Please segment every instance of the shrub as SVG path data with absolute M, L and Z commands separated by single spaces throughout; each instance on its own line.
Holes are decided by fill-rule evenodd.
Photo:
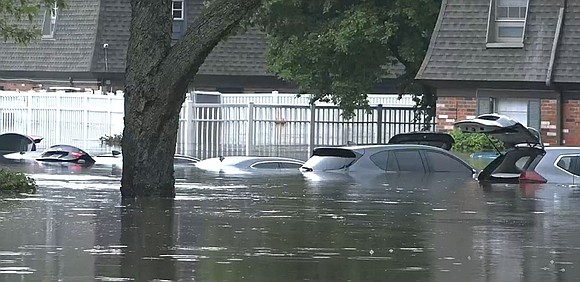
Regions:
M 455 142 L 453 146 L 453 150 L 463 153 L 470 153 L 492 151 L 497 151 L 492 145 L 490 141 L 491 140 L 497 149 L 501 151 L 505 149 L 504 144 L 500 141 L 492 137 L 489 137 L 484 134 L 480 133 L 463 133 L 460 129 L 455 129 L 448 133 L 454 138 Z
M 101 141 L 101 145 L 116 146 L 121 146 L 122 138 L 122 134 L 115 134 L 111 136 L 107 135 L 100 137 L 99 140 Z
M 37 186 L 34 179 L 29 177 L 25 174 L 20 172 L 12 172 L 4 169 L 0 169 L 0 192 L 6 192 L 29 193 L 33 193 L 37 191 Z

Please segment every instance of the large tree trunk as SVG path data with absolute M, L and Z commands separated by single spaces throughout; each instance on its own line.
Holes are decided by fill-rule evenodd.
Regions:
M 132 11 L 131 34 L 127 58 L 125 97 L 125 113 L 122 145 L 123 151 L 123 169 L 121 193 L 123 197 L 145 197 L 149 196 L 168 197 L 175 197 L 173 161 L 177 138 L 179 111 L 184 100 L 187 87 L 212 49 L 238 26 L 241 20 L 249 17 L 261 4 L 261 0 L 213 0 L 189 30 L 185 37 L 172 47 L 171 42 L 171 29 L 172 21 L 171 8 L 172 0 L 131 0 Z

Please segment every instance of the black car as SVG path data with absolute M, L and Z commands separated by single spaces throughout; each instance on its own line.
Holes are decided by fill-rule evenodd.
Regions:
M 95 163 L 95 160 L 86 152 L 76 147 L 69 145 L 53 145 L 42 153 L 36 160 L 40 162 L 61 162 L 83 164 L 90 165 Z
M 36 151 L 36 144 L 40 143 L 43 138 L 39 137 L 24 135 L 26 134 L 14 133 L 5 133 L 0 135 L 0 152 L 8 153 L 19 152 L 27 152 Z

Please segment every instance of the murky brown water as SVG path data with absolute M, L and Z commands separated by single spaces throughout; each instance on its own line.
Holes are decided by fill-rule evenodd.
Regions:
M 0 198 L 0 281 L 576 281 L 580 280 L 580 193 L 576 188 L 559 186 L 533 187 L 503 186 L 481 187 L 472 180 L 458 179 L 453 176 L 410 176 L 348 177 L 333 175 L 305 177 L 300 174 L 277 176 L 228 176 L 205 173 L 192 168 L 176 169 L 178 197 L 173 201 L 153 200 L 122 203 L 119 192 L 119 171 L 107 167 L 88 170 L 77 168 L 50 168 L 22 166 L 18 168 L 32 172 L 41 188 L 36 195 Z

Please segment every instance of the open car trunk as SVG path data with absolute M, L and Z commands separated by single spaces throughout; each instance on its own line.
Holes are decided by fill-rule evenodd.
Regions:
M 531 147 L 518 147 L 500 155 L 484 168 L 479 174 L 477 178 L 478 180 L 483 182 L 506 183 L 518 183 L 521 174 L 531 168 L 535 163 L 536 158 L 543 156 L 546 152 L 542 149 Z
M 484 182 L 507 183 L 519 183 L 522 174 L 534 166 L 538 162 L 533 162 L 545 154 L 545 150 L 538 131 L 532 128 L 527 128 L 517 121 L 512 119 L 508 116 L 496 114 L 485 114 L 479 116 L 474 119 L 456 122 L 455 126 L 465 133 L 482 133 L 493 137 L 503 142 L 508 151 L 501 154 L 488 164 L 478 175 L 478 180 Z

